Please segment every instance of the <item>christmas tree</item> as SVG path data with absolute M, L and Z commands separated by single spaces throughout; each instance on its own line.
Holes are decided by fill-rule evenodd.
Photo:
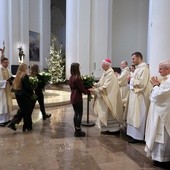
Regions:
M 65 56 L 63 52 L 62 51 L 62 46 L 61 44 L 58 50 L 55 44 L 56 40 L 56 39 L 53 35 L 52 37 L 50 49 L 50 55 L 47 59 L 48 72 L 51 74 L 51 79 L 50 83 L 52 84 L 56 84 L 65 82 Z

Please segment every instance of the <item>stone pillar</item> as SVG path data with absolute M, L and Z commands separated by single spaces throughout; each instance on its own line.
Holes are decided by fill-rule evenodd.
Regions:
M 111 58 L 112 52 L 112 34 L 111 36 L 112 28 L 112 0 L 92 0 L 94 1 L 88 0 L 67 0 L 66 8 L 66 12 L 67 16 L 66 17 L 66 78 L 68 79 L 70 75 L 70 66 L 72 62 L 76 62 L 80 63 L 81 67 L 81 75 L 89 74 L 93 74 L 97 77 L 100 77 L 103 71 L 101 67 L 102 60 L 107 57 Z
M 92 74 L 91 73 L 90 67 L 91 51 L 91 0 L 85 0 L 81 1 L 79 0 L 78 3 L 78 15 L 77 21 L 78 25 L 77 34 L 77 59 L 81 66 L 80 69 L 82 75 Z
M 18 42 L 19 42 L 18 46 L 22 46 L 23 50 L 25 55 L 24 62 L 28 64 L 29 62 L 29 7 L 28 9 L 29 5 L 29 1 L 27 1 L 19 0 L 19 28 L 20 32 L 19 30 L 19 35 Z M 18 54 L 18 50 L 17 50 L 17 54 Z M 17 49 L 16 47 L 14 46 L 16 49 Z M 14 4 L 13 5 L 14 7 Z M 17 59 L 17 56 L 16 57 Z
M 27 2 L 21 0 L 17 0 L 13 1 L 14 0 L 8 0 L 8 27 L 9 43 L 8 45 L 9 49 L 8 51 L 9 53 L 10 64 L 17 65 L 18 65 L 19 61 L 18 56 L 19 58 L 19 50 L 18 48 L 22 46 L 25 56 L 24 61 L 25 63 L 25 59 L 28 55 L 27 56 L 28 49 L 26 49 L 25 38 L 24 38 L 27 34 L 27 30 L 25 30 L 26 26 L 28 28 L 29 23 L 28 22 L 27 16 L 29 16 L 28 13 L 28 7 L 29 2 L 25 3 Z M 26 4 L 27 6 L 25 6 Z
M 45 65 L 45 67 L 47 67 L 46 64 L 46 58 L 49 57 L 49 53 L 50 41 L 51 37 L 50 39 L 51 34 L 50 36 L 51 29 L 50 12 L 50 0 L 45 0 L 47 1 L 40 1 L 40 36 L 41 34 L 40 40 L 41 38 L 40 45 L 40 70 L 43 70 Z
M 102 60 L 106 58 L 108 58 L 112 59 L 112 50 L 113 46 L 112 41 L 112 23 L 113 19 L 112 10 L 113 6 L 112 5 L 112 0 L 104 0 L 106 1 L 100 0 L 94 0 L 92 1 L 92 5 L 91 25 L 91 60 L 93 63 L 91 64 L 93 64 L 91 68 L 94 73 L 95 78 L 99 78 L 103 72 L 103 70 L 101 66 L 102 64 Z
M 5 43 L 5 54 L 4 54 L 7 58 L 8 56 L 8 52 L 9 38 L 9 34 L 8 30 L 9 30 L 8 13 L 8 1 L 6 0 L 0 0 L 0 20 L 1 24 L 0 29 L 0 48 L 4 47 L 3 46 L 3 40 Z
M 77 47 L 78 49 L 77 42 L 77 29 L 78 25 L 77 21 L 78 15 L 77 17 L 78 5 L 78 1 L 80 0 L 73 0 L 75 1 L 69 0 L 67 0 L 66 3 L 66 78 L 68 79 L 70 75 L 70 66 L 72 62 L 77 62 Z
M 148 38 L 148 62 L 150 65 L 151 76 L 152 75 L 158 75 L 158 67 L 160 62 L 164 60 L 170 59 L 170 28 L 170 21 L 168 17 L 170 14 L 170 1 L 168 0 L 150 0 L 149 5 L 149 19 Z

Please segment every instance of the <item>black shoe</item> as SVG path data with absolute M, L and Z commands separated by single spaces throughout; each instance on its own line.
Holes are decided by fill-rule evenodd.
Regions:
M 32 128 L 27 128 L 27 131 L 32 131 L 34 129 Z
M 163 162 L 153 161 L 153 165 L 159 167 L 166 169 L 169 169 L 170 165 L 170 162 Z
M 129 141 L 128 142 L 128 143 L 135 144 L 135 143 L 139 143 L 139 140 L 133 139 Z
M 29 126 L 23 125 L 23 132 L 30 131 L 32 130 L 32 126 Z
M 26 128 L 23 128 L 23 132 L 26 132 Z
M 81 131 L 81 135 L 82 137 L 86 136 L 86 133 L 83 131 Z
M 11 123 L 6 127 L 10 128 L 15 131 L 18 129 L 16 128 L 14 123 Z
M 4 127 L 12 121 L 10 119 L 9 121 L 2 123 L 0 123 L 0 126 L 3 127 Z
M 118 131 L 113 132 L 107 131 L 102 131 L 101 134 L 106 135 L 120 135 L 120 130 Z
M 119 131 L 111 132 L 109 132 L 109 135 L 120 135 L 120 129 Z
M 101 131 L 100 133 L 104 135 L 109 135 L 109 131 Z
M 74 135 L 76 137 L 82 137 L 86 136 L 86 133 L 84 132 L 80 129 L 76 129 Z
M 23 128 L 23 132 L 30 131 L 32 131 L 32 128 Z
M 0 123 L 0 127 L 5 127 L 5 124 L 4 123 Z
M 133 139 L 129 141 L 127 142 L 129 143 L 134 144 L 137 143 L 143 144 L 147 143 L 143 140 L 139 140 Z
M 43 116 L 43 120 L 47 120 L 46 119 L 51 117 L 51 114 L 47 114 Z

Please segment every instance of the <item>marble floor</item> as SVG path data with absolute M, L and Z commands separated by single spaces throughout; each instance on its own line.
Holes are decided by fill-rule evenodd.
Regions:
M 22 132 L 22 123 L 17 126 L 17 131 L 13 131 L 6 127 L 0 127 L 0 170 L 155 170 L 159 170 L 160 168 L 153 166 L 152 161 L 144 155 L 144 144 L 130 144 L 127 142 L 127 138 L 123 131 L 121 132 L 120 136 L 106 135 L 100 134 L 99 130 L 95 126 L 91 127 L 82 126 L 82 128 L 87 133 L 86 137 L 76 138 L 74 136 L 73 115 L 74 113 L 69 101 L 70 94 L 69 89 L 65 88 L 61 89 L 46 90 L 45 94 L 46 112 L 53 115 L 50 119 L 43 121 L 37 104 L 33 114 L 33 131 L 29 132 Z M 84 110 L 83 121 L 86 122 L 87 118 L 87 107 L 86 96 L 84 96 Z M 96 118 L 92 109 L 93 100 L 90 103 L 90 121 L 95 122 Z M 16 112 L 17 106 L 14 98 L 13 100 L 14 104 L 14 110 L 12 113 L 11 118 Z

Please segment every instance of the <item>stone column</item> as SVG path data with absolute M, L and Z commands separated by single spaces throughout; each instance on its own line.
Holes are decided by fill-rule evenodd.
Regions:
M 47 1 L 40 1 L 40 36 L 41 34 L 40 40 L 41 38 L 40 45 L 40 70 L 43 70 L 45 65 L 46 68 L 47 67 L 46 64 L 46 58 L 49 57 L 50 38 L 51 34 L 50 36 L 51 29 L 50 12 L 50 0 L 45 0 Z
M 29 64 L 29 7 L 28 9 L 29 5 L 29 1 L 27 1 L 19 0 L 19 19 L 18 17 L 19 21 L 19 34 L 18 43 L 19 43 L 18 45 L 19 47 L 22 46 L 25 56 L 24 61 L 25 63 Z M 18 50 L 17 50 L 17 54 L 18 54 Z M 16 47 L 14 46 L 16 49 L 17 49 Z M 14 7 L 14 4 L 13 5 Z
M 112 12 L 113 7 L 112 4 L 113 3 L 112 0 L 104 0 L 106 1 L 100 0 L 93 0 L 92 3 L 92 7 L 91 24 L 92 22 L 91 29 L 91 59 L 93 63 L 92 67 L 91 68 L 94 73 L 95 78 L 99 78 L 103 72 L 103 70 L 101 66 L 102 64 L 102 60 L 106 58 L 108 58 L 112 59 L 112 50 L 113 46 L 112 41 L 112 21 L 113 17 Z
M 70 75 L 70 66 L 72 62 L 77 62 L 77 47 L 78 49 L 77 42 L 77 29 L 78 25 L 77 21 L 78 1 L 80 0 L 73 0 L 75 1 L 69 0 L 67 0 L 66 3 L 66 78 L 68 79 Z
M 9 46 L 8 48 L 9 42 L 9 31 L 8 33 L 9 29 L 8 14 L 8 1 L 6 0 L 0 0 L 0 20 L 1 24 L 0 29 L 0 48 L 4 47 L 3 46 L 3 40 L 5 43 L 5 56 L 8 57 L 8 50 Z
M 164 60 L 170 59 L 170 28 L 170 21 L 168 16 L 170 15 L 170 1 L 168 0 L 150 0 L 149 5 L 149 19 L 148 38 L 148 62 L 150 65 L 151 76 L 152 75 L 158 75 L 158 67 L 160 62 Z
M 112 33 L 111 35 L 112 29 L 112 0 L 92 0 L 94 1 L 88 0 L 67 0 L 66 8 L 66 15 L 67 13 L 66 20 L 66 78 L 68 79 L 70 72 L 70 66 L 72 62 L 76 62 L 80 63 L 81 67 L 81 73 L 85 75 L 86 74 L 94 74 L 96 77 L 100 77 L 103 71 L 101 67 L 102 60 L 107 57 L 111 58 L 112 52 Z
M 80 69 L 82 75 L 92 74 L 91 73 L 90 67 L 91 51 L 91 0 L 85 0 L 81 1 L 79 0 L 78 3 L 78 15 L 77 21 L 78 25 L 77 30 L 77 59 L 81 66 Z

